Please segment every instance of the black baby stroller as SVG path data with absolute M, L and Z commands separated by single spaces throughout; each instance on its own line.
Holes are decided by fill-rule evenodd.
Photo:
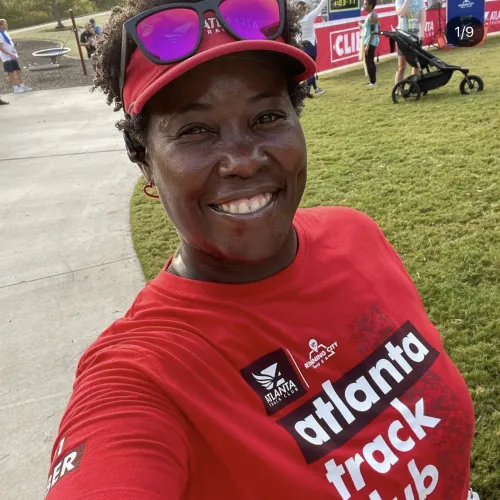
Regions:
M 483 81 L 479 76 L 469 75 L 469 68 L 447 64 L 429 52 L 424 50 L 418 37 L 403 30 L 397 29 L 393 31 L 383 31 L 379 33 L 395 41 L 399 49 L 404 55 L 409 65 L 418 69 L 419 73 L 406 78 L 395 85 L 392 92 L 392 100 L 396 104 L 402 99 L 411 99 L 419 100 L 422 94 L 426 95 L 429 90 L 433 90 L 446 85 L 450 80 L 454 71 L 459 71 L 465 76 L 460 85 L 460 92 L 465 95 L 474 92 L 482 91 L 484 87 Z

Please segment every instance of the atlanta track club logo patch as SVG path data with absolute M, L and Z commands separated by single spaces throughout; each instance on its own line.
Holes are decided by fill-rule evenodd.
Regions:
M 299 398 L 305 394 L 306 390 L 291 364 L 283 349 L 279 349 L 265 355 L 241 370 L 241 374 L 245 380 L 250 386 L 260 397 L 266 409 L 268 415 L 272 415 Z

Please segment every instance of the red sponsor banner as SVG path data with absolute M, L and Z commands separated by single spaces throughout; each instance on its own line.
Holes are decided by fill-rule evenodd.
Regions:
M 485 23 L 488 27 L 488 33 L 493 32 L 500 32 L 500 0 L 495 0 L 497 1 L 486 2 L 485 7 Z
M 332 22 L 316 26 L 316 33 L 318 44 L 318 54 L 317 61 L 318 71 L 324 71 L 345 66 L 359 62 L 358 58 L 360 46 L 360 30 L 357 22 L 364 20 L 364 17 Z M 486 2 L 485 15 L 485 23 L 488 27 L 488 33 L 500 32 L 500 0 Z M 382 6 L 376 10 L 379 14 L 380 29 L 388 31 L 397 26 L 397 17 L 393 6 L 388 7 Z M 438 9 L 427 10 L 424 45 L 430 44 L 434 35 L 438 31 L 439 23 Z M 385 37 L 381 37 L 377 53 L 381 56 L 390 53 L 390 47 L 389 40 Z M 443 7 L 441 11 L 441 27 L 444 31 L 446 20 L 446 11 Z

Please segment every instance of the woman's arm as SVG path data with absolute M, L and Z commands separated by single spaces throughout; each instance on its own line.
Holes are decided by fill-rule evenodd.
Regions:
M 426 10 L 424 6 L 419 12 L 419 37 L 422 41 L 423 40 L 425 35 L 426 15 Z
M 304 16 L 304 20 L 308 20 L 313 19 L 313 20 L 320 15 L 326 4 L 328 0 L 321 0 L 320 4 L 314 9 Z
M 378 15 L 374 12 L 372 12 L 369 18 L 370 34 L 368 42 L 365 48 L 367 51 L 375 35 L 375 27 L 377 23 L 378 19 Z
M 74 390 L 60 426 L 58 437 L 53 449 L 51 468 L 47 483 L 47 500 L 180 500 L 187 485 L 189 448 L 187 424 L 181 413 L 171 401 L 148 373 L 151 369 L 151 360 L 136 349 L 124 347 L 114 347 L 99 352 L 85 359 L 77 374 Z
M 396 1 L 396 13 L 397 13 L 399 17 L 405 17 L 408 13 L 409 6 L 410 0 L 404 0 L 404 2 Z

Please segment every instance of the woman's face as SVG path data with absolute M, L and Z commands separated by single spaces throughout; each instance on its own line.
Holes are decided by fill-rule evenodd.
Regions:
M 220 260 L 244 263 L 256 263 L 277 256 L 292 228 L 292 221 L 305 189 L 307 160 L 304 135 L 289 95 L 285 75 L 274 59 L 267 55 L 247 54 L 219 58 L 199 66 L 173 82 L 155 96 L 151 104 L 152 114 L 148 130 L 145 169 L 157 188 L 164 208 L 179 233 L 182 244 Z

